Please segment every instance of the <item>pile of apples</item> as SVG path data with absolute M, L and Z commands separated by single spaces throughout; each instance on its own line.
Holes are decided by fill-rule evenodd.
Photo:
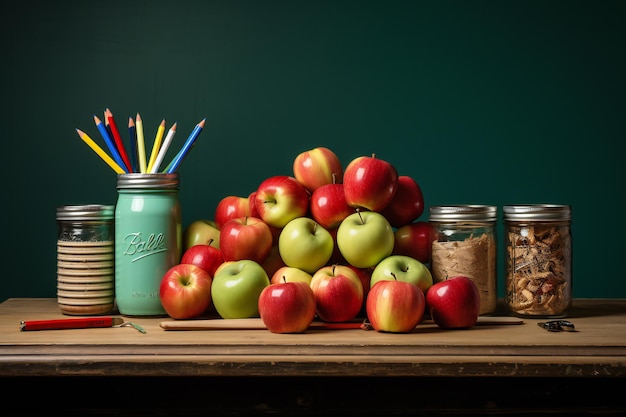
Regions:
M 169 316 L 175 319 L 192 319 L 215 312 L 222 318 L 260 317 L 272 333 L 300 333 L 306 331 L 315 318 L 328 322 L 348 322 L 365 314 L 371 326 L 379 332 L 409 333 L 422 321 L 426 308 L 435 322 L 442 328 L 470 328 L 476 323 L 479 309 L 479 298 L 477 286 L 467 277 L 456 277 L 434 284 L 429 268 L 433 236 L 428 222 L 418 221 L 424 210 L 423 193 L 417 181 L 409 175 L 399 175 L 393 164 L 376 156 L 358 156 L 344 167 L 336 154 L 327 147 L 318 147 L 299 154 L 294 158 L 292 175 L 277 175 L 265 179 L 247 196 L 230 195 L 223 197 L 216 207 L 213 219 L 193 221 L 183 232 L 183 254 L 180 261 L 163 276 L 160 289 L 161 302 Z

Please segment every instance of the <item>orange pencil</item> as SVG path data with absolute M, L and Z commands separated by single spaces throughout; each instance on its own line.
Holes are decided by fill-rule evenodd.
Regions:
M 127 172 L 133 172 L 132 165 L 129 159 L 127 154 L 120 134 L 115 122 L 112 112 L 107 108 L 105 111 L 105 117 L 109 124 L 113 138 L 114 138 L 116 146 L 121 157 L 123 161 L 126 166 Z

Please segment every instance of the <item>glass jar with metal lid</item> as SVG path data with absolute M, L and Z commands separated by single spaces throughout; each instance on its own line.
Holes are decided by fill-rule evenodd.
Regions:
M 506 254 L 505 298 L 507 306 L 514 315 L 525 317 L 548 318 L 559 318 L 566 317 L 572 301 L 572 254 L 571 207 L 567 205 L 549 204 L 504 205 L 504 223 Z
M 66 205 L 58 207 L 56 211 L 56 217 L 58 229 L 58 240 L 65 242 L 94 242 L 113 241 L 113 225 L 114 205 L 88 204 L 86 205 Z
M 118 198 L 115 211 L 115 282 L 117 306 L 121 314 L 132 316 L 159 316 L 167 315 L 161 303 L 159 288 L 162 278 L 167 271 L 180 261 L 182 248 L 181 209 L 179 198 L 179 173 L 167 174 L 159 173 L 151 174 L 130 173 L 118 175 L 117 183 Z
M 65 315 L 93 315 L 106 314 L 114 309 L 114 205 L 89 204 L 87 205 L 65 205 L 57 208 L 56 217 L 58 227 L 57 246 L 57 298 L 59 307 Z
M 429 223 L 433 226 L 434 238 L 432 245 L 432 253 L 431 268 L 434 282 L 439 282 L 451 277 L 461 275 L 467 276 L 477 285 L 480 295 L 480 315 L 489 315 L 495 312 L 497 305 L 497 246 L 495 232 L 495 227 L 497 219 L 497 207 L 489 205 L 449 205 L 430 207 Z

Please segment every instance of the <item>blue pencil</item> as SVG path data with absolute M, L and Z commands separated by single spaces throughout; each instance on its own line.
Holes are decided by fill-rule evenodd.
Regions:
M 178 153 L 166 168 L 164 173 L 174 173 L 179 167 L 182 162 L 193 146 L 198 136 L 201 132 L 204 127 L 206 118 L 197 124 L 189 136 L 181 149 Z
M 94 114 L 94 120 L 96 125 L 108 148 L 113 158 L 118 165 L 127 172 L 129 172 L 129 168 L 127 168 L 120 155 L 106 128 L 101 120 Z

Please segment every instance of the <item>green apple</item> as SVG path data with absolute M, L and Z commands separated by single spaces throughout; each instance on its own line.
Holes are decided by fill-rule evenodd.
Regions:
M 215 222 L 211 220 L 200 219 L 192 222 L 187 226 L 183 232 L 183 252 L 194 245 L 201 244 L 209 244 L 219 249 L 220 247 L 220 231 Z
M 377 212 L 357 210 L 357 212 L 350 215 L 345 218 L 338 227 L 336 239 L 339 250 L 341 254 L 348 263 L 358 268 L 368 268 L 373 267 L 378 264 L 381 260 L 391 255 L 394 245 L 394 232 L 392 227 L 383 215 Z
M 269 277 L 262 266 L 257 262 L 250 260 L 239 260 L 237 261 L 227 261 L 220 265 L 215 272 L 212 285 L 211 294 L 214 307 L 216 311 L 222 318 L 229 319 L 259 317 L 258 304 L 258 299 L 264 288 L 270 285 Z
M 334 240 L 329 231 L 324 228 L 311 218 L 307 217 L 299 217 L 290 221 L 285 225 L 280 233 L 278 242 L 279 252 L 282 259 L 287 266 L 298 268 L 312 274 L 320 268 L 328 263 L 333 253 L 334 247 Z
M 370 289 L 378 282 L 384 280 L 395 280 L 402 281 L 414 284 L 426 294 L 427 290 L 433 285 L 433 279 L 430 271 L 426 265 L 414 258 L 403 255 L 391 255 L 382 260 L 373 270 L 370 281 Z
M 270 284 L 276 284 L 286 282 L 304 282 L 310 285 L 312 279 L 312 275 L 305 271 L 295 267 L 283 266 L 276 270 L 270 278 Z

